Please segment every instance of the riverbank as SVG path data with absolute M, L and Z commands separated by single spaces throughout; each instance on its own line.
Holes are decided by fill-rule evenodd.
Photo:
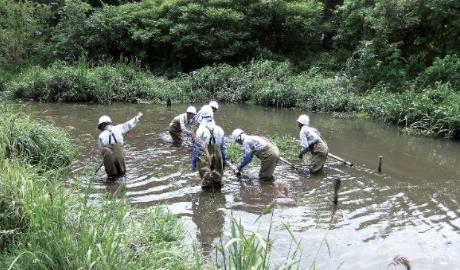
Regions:
M 164 103 L 168 98 L 177 103 L 188 103 L 205 102 L 211 99 L 229 103 L 238 103 L 251 102 L 265 106 L 294 107 L 304 110 L 356 115 L 363 117 L 370 117 L 402 127 L 404 131 L 414 134 L 458 139 L 460 135 L 460 95 L 447 83 L 433 83 L 418 89 L 416 81 L 407 84 L 407 90 L 400 92 L 393 92 L 383 87 L 364 92 L 356 89 L 352 79 L 340 74 L 327 74 L 315 69 L 301 73 L 295 73 L 288 62 L 257 61 L 245 66 L 220 65 L 205 67 L 188 74 L 182 74 L 172 79 L 156 76 L 137 66 L 125 64 L 109 64 L 93 67 L 84 62 L 74 66 L 57 63 L 48 68 L 38 67 L 31 67 L 18 74 L 10 75 L 2 82 L 4 93 L 11 98 L 22 98 L 50 102 L 85 102 L 107 104 L 115 102 L 154 103 Z
M 0 112 L 0 173 L 2 177 L 0 183 L 0 226 L 0 269 L 7 269 L 197 269 L 205 268 L 201 255 L 183 244 L 185 233 L 177 218 L 160 206 L 147 209 L 134 209 L 127 204 L 124 198 L 120 198 L 116 194 L 104 196 L 96 201 L 89 197 L 92 183 L 98 179 L 92 174 L 82 175 L 78 182 L 83 181 L 89 183 L 87 187 L 65 185 L 62 180 L 69 176 L 68 166 L 74 161 L 76 154 L 75 149 L 69 139 L 63 131 L 43 122 L 31 119 L 26 115 Z

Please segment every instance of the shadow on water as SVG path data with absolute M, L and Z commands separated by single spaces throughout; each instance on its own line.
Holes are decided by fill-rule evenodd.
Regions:
M 190 234 L 198 240 L 206 254 L 211 254 L 221 233 L 229 230 L 229 217 L 231 213 L 242 221 L 246 229 L 265 233 L 270 221 L 264 217 L 255 223 L 260 212 L 267 204 L 276 203 L 273 219 L 273 261 L 281 261 L 291 244 L 282 223 L 287 223 L 299 239 L 306 255 L 314 255 L 325 234 L 330 244 L 332 258 L 325 250 L 319 253 L 317 268 L 334 269 L 343 262 L 342 269 L 383 269 L 396 254 L 402 254 L 409 258 L 414 269 L 456 269 L 460 263 L 458 256 L 460 241 L 460 194 L 458 184 L 460 173 L 460 143 L 451 141 L 411 137 L 400 134 L 396 128 L 364 119 L 336 119 L 320 114 L 311 114 L 312 125 L 318 128 L 327 141 L 331 152 L 355 163 L 354 167 L 347 167 L 332 159 L 328 160 L 323 173 L 316 175 L 293 170 L 288 166 L 280 164 L 274 173 L 279 185 L 257 181 L 258 167 L 251 164 L 244 172 L 245 177 L 239 180 L 228 170 L 225 174 L 225 184 L 220 192 L 210 193 L 201 190 L 198 176 L 190 171 L 190 142 L 186 147 L 172 148 L 167 128 L 171 119 L 186 109 L 187 105 L 174 105 L 167 109 L 163 106 L 141 104 L 104 106 L 94 105 L 43 104 L 31 103 L 25 109 L 66 129 L 79 149 L 81 163 L 75 170 L 94 170 L 100 163 L 95 147 L 98 134 L 96 127 L 97 118 L 104 113 L 110 115 L 115 123 L 124 122 L 141 110 L 145 115 L 139 125 L 126 136 L 126 154 L 127 176 L 113 183 L 105 183 L 103 169 L 97 174 L 102 180 L 94 185 L 94 198 L 115 192 L 121 186 L 123 190 L 118 196 L 124 196 L 131 203 L 139 207 L 147 207 L 159 204 L 167 205 L 169 210 L 182 218 Z M 234 128 L 242 128 L 248 133 L 266 136 L 276 133 L 298 136 L 295 120 L 299 112 L 247 105 L 223 105 L 216 115 L 216 121 L 229 135 Z M 336 178 L 342 179 L 338 196 L 338 205 L 334 204 L 334 182 Z M 376 171 L 379 154 L 383 156 L 383 174 Z M 309 265 L 309 257 L 305 256 L 303 265 Z

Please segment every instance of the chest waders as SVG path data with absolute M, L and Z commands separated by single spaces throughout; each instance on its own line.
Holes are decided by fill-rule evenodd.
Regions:
M 256 151 L 254 151 L 254 155 L 261 161 L 261 167 L 259 173 L 259 179 L 265 181 L 273 181 L 274 179 L 273 174 L 280 157 L 280 153 L 278 147 L 270 142 L 271 141 L 265 140 L 269 143 L 263 149 Z
M 328 153 L 328 147 L 326 142 L 321 138 L 319 138 L 319 139 L 316 143 L 311 146 L 312 161 L 311 162 L 311 173 L 318 173 L 323 167 L 326 161 Z
M 182 143 L 183 138 L 182 137 L 182 132 L 179 121 L 181 120 L 176 120 L 178 121 L 173 121 L 173 122 L 169 127 L 169 132 L 173 141 L 173 144 L 176 146 L 180 146 Z
M 104 167 L 107 175 L 109 179 L 114 180 L 118 177 L 125 175 L 126 171 L 124 156 L 124 146 L 118 143 L 113 133 L 110 133 L 109 138 L 109 145 L 105 146 L 102 151 L 104 162 Z M 114 142 L 112 145 L 112 139 L 113 138 Z
M 215 137 L 213 131 L 208 127 L 206 127 L 209 131 L 211 135 L 209 142 L 206 142 L 204 147 L 201 148 L 200 152 L 200 156 L 197 164 L 199 173 L 202 180 L 201 184 L 202 188 L 217 187 L 222 187 L 222 179 L 224 168 L 222 155 L 220 145 L 216 143 Z

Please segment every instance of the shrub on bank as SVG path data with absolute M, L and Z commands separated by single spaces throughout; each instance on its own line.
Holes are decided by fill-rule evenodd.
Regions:
M 417 82 L 411 82 L 409 89 L 417 89 L 396 93 L 386 86 L 379 84 L 364 94 L 358 92 L 353 80 L 346 75 L 326 76 L 314 68 L 305 73 L 295 74 L 287 62 L 255 61 L 245 66 L 232 67 L 226 64 L 202 68 L 189 74 L 184 74 L 172 79 L 154 76 L 133 65 L 121 64 L 92 67 L 82 64 L 75 67 L 57 64 L 49 68 L 33 67 L 6 83 L 6 89 L 16 97 L 29 98 L 46 101 L 111 103 L 112 102 L 137 102 L 143 100 L 159 103 L 169 98 L 175 102 L 201 102 L 213 99 L 225 102 L 242 102 L 251 101 L 264 106 L 297 107 L 313 111 L 338 112 L 365 112 L 376 118 L 433 135 L 447 137 L 459 137 L 458 112 L 459 98 L 451 84 L 427 83 L 427 87 L 417 88 Z M 427 73 L 426 78 L 439 78 Z
M 447 55 L 443 58 L 436 58 L 432 65 L 418 75 L 416 79 L 416 86 L 423 88 L 429 86 L 433 86 L 437 83 L 450 83 L 453 90 L 460 93 L 460 58 L 455 54 L 453 55 Z
M 44 170 L 56 170 L 68 166 L 75 156 L 75 148 L 68 138 L 62 130 L 41 121 L 31 119 L 30 117 L 22 114 L 15 114 L 7 112 L 0 112 L 0 159 L 18 159 L 23 160 L 32 165 L 36 165 Z
M 108 104 L 114 102 L 137 102 L 143 100 L 150 100 L 156 102 L 160 102 L 165 100 L 169 97 L 175 100 L 182 100 L 182 95 L 179 89 L 174 88 L 174 85 L 164 79 L 155 77 L 149 73 L 136 66 L 124 64 L 106 65 L 91 67 L 84 63 L 74 66 L 69 66 L 62 63 L 57 63 L 48 68 L 36 67 L 32 67 L 28 69 L 9 82 L 6 88 L 17 98 L 28 98 L 40 101 L 55 102 L 88 102 Z
M 407 127 L 419 134 L 451 138 L 460 138 L 460 95 L 453 91 L 448 84 L 438 84 L 435 86 L 424 89 L 420 92 L 411 90 L 398 94 L 394 94 L 383 92 L 375 92 L 363 98 L 363 110 L 378 119 L 396 124 L 403 127 Z

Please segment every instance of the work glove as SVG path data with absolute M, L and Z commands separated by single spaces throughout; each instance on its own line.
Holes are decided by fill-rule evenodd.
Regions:
M 309 150 L 309 148 L 307 148 L 303 149 L 299 154 L 298 157 L 299 159 L 303 159 L 303 155 L 307 153 Z

